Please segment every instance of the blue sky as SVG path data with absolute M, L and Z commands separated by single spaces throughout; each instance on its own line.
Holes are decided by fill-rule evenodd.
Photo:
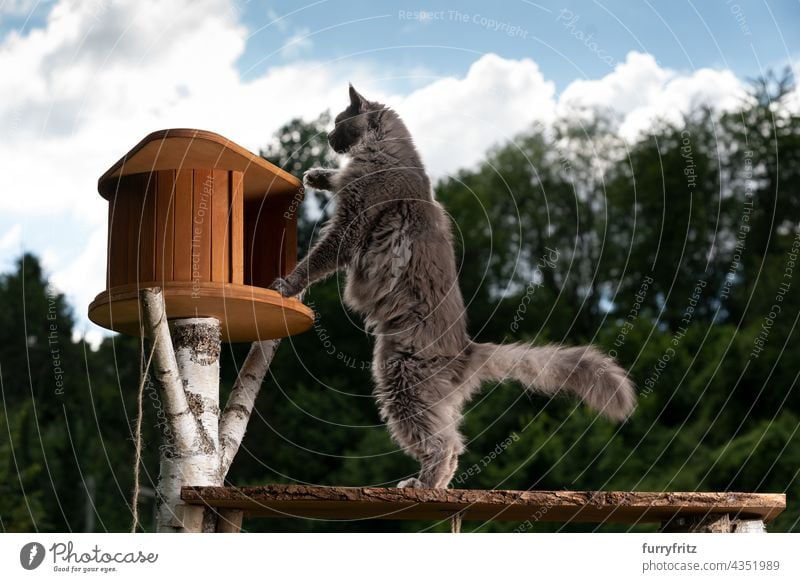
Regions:
M 24 249 L 41 255 L 57 286 L 68 294 L 86 332 L 99 332 L 83 317 L 86 305 L 103 287 L 106 208 L 96 191 L 96 178 L 144 135 L 156 129 L 183 126 L 214 130 L 257 152 L 283 122 L 297 116 L 312 118 L 326 108 L 340 109 L 345 103 L 347 81 L 398 109 L 408 123 L 435 178 L 476 163 L 491 144 L 508 140 L 534 122 L 548 123 L 574 106 L 610 108 L 620 115 L 620 135 L 634 139 L 658 115 L 677 120 L 681 111 L 704 101 L 721 108 L 735 107 L 745 97 L 746 81 L 767 69 L 800 64 L 800 1 L 771 2 L 719 1 L 630 2 L 616 1 L 388 2 L 189 0 L 0 0 L 0 153 L 4 174 L 17 189 L 0 197 L 0 269 L 6 270 Z
M 704 67 L 729 68 L 742 75 L 753 76 L 765 67 L 784 65 L 789 58 L 797 55 L 800 38 L 800 3 L 794 0 L 779 2 L 674 1 L 650 2 L 615 0 L 600 2 L 576 1 L 522 1 L 484 2 L 474 1 L 374 2 L 350 2 L 326 1 L 307 4 L 285 1 L 268 3 L 242 2 L 244 20 L 253 32 L 239 66 L 245 75 L 260 72 L 267 64 L 263 56 L 279 51 L 288 36 L 302 29 L 314 43 L 309 56 L 324 58 L 344 58 L 367 51 L 371 58 L 413 68 L 423 64 L 435 74 L 462 74 L 480 53 L 495 52 L 507 58 L 534 58 L 546 76 L 561 89 L 577 77 L 596 78 L 608 72 L 608 65 L 599 59 L 571 32 L 581 31 L 616 61 L 622 61 L 630 50 L 652 53 L 661 65 L 683 71 Z M 480 24 L 484 18 L 519 27 L 524 34 L 508 34 Z M 422 11 L 433 15 L 429 20 L 411 20 L 407 15 Z M 296 11 L 277 24 L 274 17 Z
M 567 0 L 530 2 L 523 0 L 495 2 L 426 0 L 421 2 L 320 0 L 309 2 L 240 0 L 231 3 L 230 11 L 248 28 L 247 45 L 236 65 L 245 79 L 254 77 L 275 64 L 291 62 L 297 58 L 346 59 L 358 56 L 414 70 L 423 66 L 436 75 L 462 75 L 478 55 L 491 51 L 509 58 L 534 58 L 544 73 L 561 90 L 575 78 L 596 78 L 608 72 L 608 64 L 595 56 L 573 33 L 579 31 L 593 39 L 615 62 L 623 61 L 630 50 L 651 53 L 662 66 L 684 71 L 703 67 L 728 68 L 743 76 L 754 76 L 767 67 L 780 67 L 800 55 L 800 3 L 795 0 L 771 1 L 644 1 L 606 0 L 602 2 Z M 29 7 L 33 10 L 2 15 L 0 35 L 41 27 L 55 2 L 44 0 L 36 2 L 0 0 L 0 16 L 3 4 Z M 521 33 L 509 34 L 481 24 L 483 18 L 518 27 Z M 298 37 L 297 51 L 282 51 L 286 42 Z M 433 15 L 428 20 L 414 20 L 408 15 L 423 12 Z

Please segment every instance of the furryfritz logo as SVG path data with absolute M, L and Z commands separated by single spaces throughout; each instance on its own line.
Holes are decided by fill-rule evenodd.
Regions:
M 20 552 L 20 562 L 23 568 L 27 570 L 33 570 L 40 566 L 45 557 L 45 549 L 43 545 L 37 542 L 29 542 L 23 546 Z

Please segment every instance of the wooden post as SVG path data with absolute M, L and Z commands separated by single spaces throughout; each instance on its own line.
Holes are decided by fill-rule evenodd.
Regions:
M 189 411 L 194 421 L 195 431 L 193 444 L 180 458 L 180 476 L 182 484 L 199 483 L 222 485 L 224 476 L 220 474 L 219 460 L 220 454 L 218 433 L 219 421 L 219 359 L 221 347 L 220 322 L 213 318 L 189 318 L 176 320 L 171 323 L 172 338 L 179 372 L 187 400 Z M 182 507 L 183 532 L 214 531 L 216 523 L 215 515 L 201 507 Z
M 244 514 L 243 511 L 234 509 L 218 509 L 218 518 L 216 532 L 219 533 L 239 533 L 241 529 Z
M 242 512 L 219 515 L 205 506 L 186 505 L 180 498 L 182 486 L 221 486 L 241 442 L 261 384 L 277 349 L 278 339 L 254 343 L 236 381 L 224 413 L 220 415 L 219 388 L 219 360 L 221 345 L 221 325 L 215 317 L 174 319 L 168 326 L 161 289 L 141 289 L 140 296 L 145 331 L 153 346 L 153 372 L 162 390 L 168 422 L 163 431 L 164 444 L 161 449 L 160 474 L 157 490 L 157 530 L 165 532 L 201 532 L 234 531 L 241 527 Z
M 204 507 L 187 506 L 180 501 L 180 487 L 186 484 L 203 483 L 222 486 L 223 478 L 219 470 L 219 443 L 218 434 L 219 412 L 219 376 L 220 322 L 213 318 L 189 318 L 176 320 L 171 323 L 175 368 L 179 382 L 172 389 L 179 390 L 186 403 L 185 407 L 170 418 L 171 429 L 178 432 L 162 451 L 161 470 L 158 487 L 158 531 L 213 531 L 214 521 L 210 517 L 204 520 Z M 158 359 L 158 349 L 155 355 L 157 369 L 164 367 L 163 358 Z M 161 341 L 168 342 L 169 336 Z
M 688 516 L 675 518 L 663 524 L 661 531 L 671 533 L 675 532 L 696 533 L 766 533 L 766 528 L 763 520 L 753 519 L 748 520 L 731 518 L 730 514 L 700 514 L 696 516 Z

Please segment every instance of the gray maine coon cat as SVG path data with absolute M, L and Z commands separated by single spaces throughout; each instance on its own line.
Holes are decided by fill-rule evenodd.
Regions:
M 287 278 L 275 280 L 272 287 L 287 297 L 343 268 L 347 275 L 345 303 L 365 317 L 366 326 L 375 336 L 373 374 L 380 413 L 395 441 L 421 464 L 420 476 L 399 482 L 400 487 L 446 487 L 454 476 L 464 445 L 459 429 L 463 408 L 485 381 L 517 380 L 529 389 L 547 395 L 568 391 L 612 419 L 622 420 L 631 414 L 637 398 L 624 370 L 593 347 L 532 346 L 525 344 L 474 343 L 467 335 L 464 304 L 458 285 L 450 223 L 441 205 L 433 199 L 430 182 L 406 126 L 393 110 L 364 98 L 350 86 L 350 106 L 337 116 L 328 140 L 335 152 L 349 154 L 350 162 L 341 169 L 310 169 L 303 178 L 307 186 L 336 193 L 335 212 L 323 229 L 320 240 Z

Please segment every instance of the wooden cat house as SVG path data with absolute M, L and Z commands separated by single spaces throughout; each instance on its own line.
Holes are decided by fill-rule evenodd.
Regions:
M 277 276 L 286 276 L 296 264 L 297 216 L 304 191 L 299 179 L 216 133 L 191 129 L 168 129 L 149 134 L 99 178 L 98 191 L 109 203 L 107 270 L 106 288 L 89 306 L 89 319 L 103 327 L 126 334 L 140 335 L 140 309 L 137 295 L 140 288 L 159 287 L 163 289 L 167 318 L 214 317 L 221 322 L 223 341 L 234 342 L 271 339 L 305 331 L 313 324 L 313 312 L 295 298 L 285 298 L 267 288 Z

